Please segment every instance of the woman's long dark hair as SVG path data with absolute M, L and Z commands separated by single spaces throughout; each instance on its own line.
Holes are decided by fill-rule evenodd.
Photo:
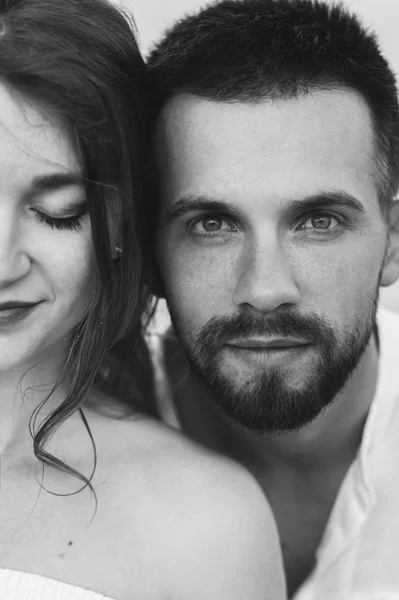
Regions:
M 56 387 L 63 384 L 67 390 L 66 397 L 53 413 L 36 427 L 38 412 L 31 423 L 35 454 L 44 463 L 80 475 L 46 451 L 45 446 L 53 432 L 73 413 L 81 407 L 97 378 L 100 386 L 127 401 L 134 401 L 134 391 L 140 397 L 140 381 L 130 387 L 131 374 L 118 367 L 118 343 L 136 359 L 136 373 L 145 382 L 151 379 L 148 357 L 142 334 L 143 320 L 148 304 L 148 295 L 144 281 L 142 258 L 142 239 L 144 206 L 143 175 L 147 153 L 146 105 L 147 99 L 145 67 L 129 19 L 106 0 L 0 0 L 0 82 L 42 108 L 48 116 L 64 126 L 75 146 L 84 168 L 97 270 L 96 285 L 85 317 L 73 332 L 71 345 L 62 376 Z M 112 215 L 121 210 L 123 225 L 123 253 L 115 260 L 111 246 L 110 225 Z M 154 408 L 147 398 L 138 403 L 140 409 L 152 413 Z

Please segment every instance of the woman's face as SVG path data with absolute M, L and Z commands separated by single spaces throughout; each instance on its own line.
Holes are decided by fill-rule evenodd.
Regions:
M 81 166 L 65 131 L 45 118 L 44 112 L 0 84 L 0 351 L 0 372 L 29 367 L 43 359 L 60 360 L 68 349 L 72 328 L 83 318 L 94 283 L 94 258 L 89 217 L 87 211 L 85 192 L 81 177 Z

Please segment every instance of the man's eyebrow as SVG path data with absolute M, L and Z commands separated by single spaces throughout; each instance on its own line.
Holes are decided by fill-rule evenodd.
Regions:
M 325 207 L 338 206 L 350 209 L 359 212 L 364 213 L 365 211 L 363 204 L 354 196 L 346 191 L 338 190 L 332 190 L 328 191 L 324 191 L 305 197 L 301 200 L 293 200 L 285 206 L 285 210 L 292 216 L 301 216 L 305 212 L 310 212 L 310 211 Z
M 34 177 L 28 191 L 28 195 L 36 195 L 48 191 L 55 191 L 63 188 L 75 186 L 84 186 L 85 182 L 83 176 L 77 173 L 71 173 L 54 173 L 45 175 L 41 175 Z
M 206 196 L 192 196 L 188 195 L 182 197 L 169 207 L 166 213 L 166 221 L 172 221 L 192 212 L 199 211 L 205 211 L 213 213 L 232 214 L 237 214 L 237 208 L 229 203 L 216 200 Z

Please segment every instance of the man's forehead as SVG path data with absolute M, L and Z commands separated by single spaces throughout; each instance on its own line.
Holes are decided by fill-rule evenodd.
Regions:
M 211 127 L 213 132 L 238 133 L 243 132 L 250 124 L 260 132 L 270 133 L 279 128 L 281 121 L 289 121 L 295 130 L 298 120 L 306 120 L 308 124 L 308 135 L 312 134 L 311 123 L 318 121 L 326 129 L 336 130 L 337 124 L 352 130 L 372 130 L 372 121 L 370 111 L 366 102 L 361 95 L 354 91 L 346 89 L 334 89 L 332 90 L 313 90 L 306 94 L 294 98 L 266 99 L 252 102 L 212 100 L 188 94 L 178 94 L 169 99 L 162 110 L 158 124 L 158 133 L 172 140 L 179 134 L 185 136 L 194 132 L 198 135 L 207 134 Z
M 356 196 L 366 193 L 368 187 L 374 190 L 373 165 L 373 128 L 367 105 L 358 94 L 344 90 L 321 91 L 296 99 L 254 104 L 214 102 L 182 95 L 171 99 L 165 108 L 159 130 L 161 167 L 164 183 L 172 189 L 171 193 L 220 196 L 231 190 L 239 196 L 263 189 L 282 197 L 310 194 L 321 189 L 344 189 Z

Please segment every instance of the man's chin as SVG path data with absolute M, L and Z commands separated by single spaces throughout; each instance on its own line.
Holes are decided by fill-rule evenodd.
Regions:
M 314 374 L 318 374 L 322 368 L 322 360 L 309 352 L 305 360 L 293 361 L 286 363 L 277 362 L 273 364 L 265 362 L 261 363 L 256 360 L 254 363 L 240 362 L 234 362 L 221 358 L 217 363 L 217 368 L 213 371 L 218 373 L 217 379 L 229 382 L 234 390 L 238 391 L 243 397 L 250 396 L 253 390 L 261 380 L 278 381 L 280 386 L 285 389 L 287 394 L 302 394 L 308 389 L 314 378 Z
M 323 411 L 333 398 L 320 393 L 320 386 L 314 381 L 301 382 L 300 386 L 287 385 L 281 372 L 277 371 L 256 379 L 229 377 L 208 370 L 198 373 L 203 382 L 211 392 L 216 402 L 227 417 L 245 428 L 258 433 L 295 431 L 309 424 Z

